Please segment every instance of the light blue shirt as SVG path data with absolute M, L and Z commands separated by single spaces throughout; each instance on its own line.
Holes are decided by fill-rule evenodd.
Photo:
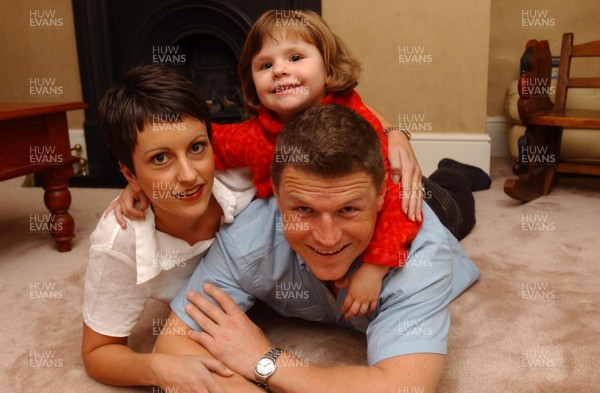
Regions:
M 171 303 L 172 310 L 187 324 L 198 331 L 198 325 L 185 313 L 186 293 L 192 289 L 204 295 L 203 284 L 212 282 L 230 295 L 243 311 L 247 311 L 258 298 L 282 315 L 353 328 L 366 333 L 369 366 L 390 357 L 418 353 L 433 353 L 446 354 L 450 320 L 449 303 L 479 278 L 479 270 L 465 253 L 454 236 L 443 226 L 430 208 L 423 203 L 424 222 L 421 229 L 412 243 L 406 264 L 403 268 L 390 269 L 384 280 L 376 312 L 347 321 L 340 311 L 347 291 L 343 288 L 336 299 L 324 283 L 313 276 L 303 261 L 288 244 L 283 233 L 281 217 L 273 197 L 268 200 L 256 199 L 229 225 L 222 226 L 212 246 L 187 283 Z M 355 270 L 360 262 L 356 260 L 349 272 Z

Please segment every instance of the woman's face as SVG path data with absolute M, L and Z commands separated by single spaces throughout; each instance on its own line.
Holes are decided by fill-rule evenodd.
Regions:
M 162 222 L 176 223 L 181 220 L 196 220 L 206 212 L 211 196 L 214 177 L 214 157 L 205 124 L 195 118 L 185 117 L 180 122 L 159 121 L 146 124 L 142 132 L 138 133 L 136 146 L 132 157 L 135 170 L 135 175 L 125 167 L 123 171 L 128 180 L 134 187 L 142 190 L 149 198 L 156 216 Z

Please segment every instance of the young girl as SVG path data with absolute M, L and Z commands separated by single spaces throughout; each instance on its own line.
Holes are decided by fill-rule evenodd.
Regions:
M 238 70 L 242 83 L 245 107 L 254 117 L 240 124 L 228 125 L 213 125 L 213 137 L 216 168 L 223 169 L 248 167 L 252 173 L 252 179 L 258 197 L 264 198 L 271 195 L 272 189 L 269 168 L 274 153 L 275 139 L 285 123 L 299 113 L 313 106 L 323 104 L 337 104 L 349 107 L 369 121 L 382 140 L 382 154 L 387 157 L 387 145 L 383 129 L 378 119 L 363 103 L 357 92 L 352 89 L 358 84 L 360 65 L 342 41 L 331 30 L 320 16 L 310 11 L 282 13 L 272 10 L 263 14 L 252 27 L 242 50 Z M 394 184 L 388 174 L 384 206 L 379 215 L 376 229 L 372 240 L 362 257 L 363 264 L 349 279 L 337 284 L 341 287 L 348 287 L 348 293 L 342 310 L 348 318 L 375 310 L 383 277 L 390 267 L 400 267 L 404 265 L 408 246 L 416 235 L 421 225 L 418 220 L 410 220 L 402 210 L 402 186 Z M 129 214 L 125 208 L 133 196 L 124 193 L 121 199 L 121 207 Z M 386 160 L 386 169 L 389 173 L 389 165 Z

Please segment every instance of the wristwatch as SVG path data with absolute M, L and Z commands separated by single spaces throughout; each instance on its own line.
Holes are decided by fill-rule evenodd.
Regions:
M 254 368 L 255 378 L 256 384 L 270 392 L 267 382 L 268 378 L 272 376 L 275 372 L 277 368 L 277 358 L 284 352 L 281 348 L 274 347 L 256 362 Z
M 399 131 L 403 133 L 407 138 L 409 140 L 411 140 L 411 134 L 408 130 L 401 126 L 391 126 L 393 127 L 388 127 L 384 129 L 384 133 L 387 137 L 390 131 Z

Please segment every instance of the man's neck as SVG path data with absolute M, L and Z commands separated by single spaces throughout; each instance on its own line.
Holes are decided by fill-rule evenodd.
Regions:
M 335 284 L 335 281 L 325 281 L 324 283 L 326 286 L 336 298 L 338 297 L 339 289 Z

